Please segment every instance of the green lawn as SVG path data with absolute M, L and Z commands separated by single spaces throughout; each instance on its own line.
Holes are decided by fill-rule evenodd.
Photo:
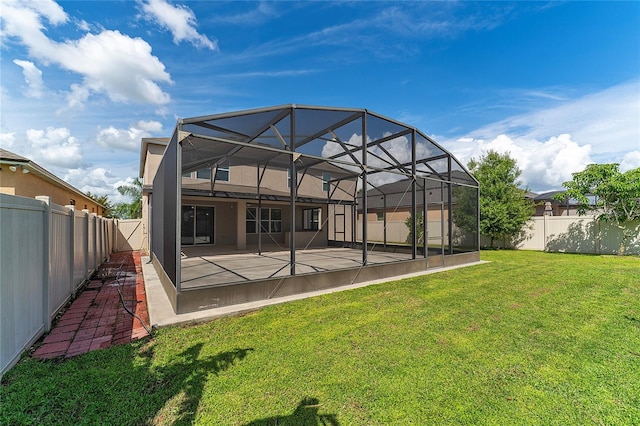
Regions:
M 482 252 L 482 258 L 491 263 L 309 299 L 267 308 L 241 317 L 231 317 L 195 326 L 160 329 L 152 340 L 90 353 L 62 363 L 24 359 L 5 376 L 0 391 L 0 424 L 89 424 L 316 425 L 434 424 L 561 425 L 640 425 L 640 258 L 634 257 L 592 256 L 509 251 Z

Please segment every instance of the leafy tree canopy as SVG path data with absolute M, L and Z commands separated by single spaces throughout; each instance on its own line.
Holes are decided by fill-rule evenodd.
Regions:
M 114 215 L 113 206 L 107 195 L 103 195 L 99 196 L 91 193 L 92 192 L 86 192 L 87 196 L 99 204 L 105 207 L 105 212 L 104 210 L 103 216 L 107 218 L 111 218 L 115 216 Z
M 136 178 L 132 184 L 122 185 L 117 188 L 119 193 L 124 196 L 127 196 L 131 201 L 128 203 L 119 203 L 114 206 L 115 215 L 123 219 L 136 219 L 142 217 L 142 181 L 140 178 Z
M 590 213 L 595 214 L 598 220 L 611 223 L 623 230 L 623 236 L 618 254 L 623 254 L 627 242 L 630 237 L 634 236 L 636 231 L 624 225 L 631 221 L 640 220 L 640 168 L 633 169 L 624 173 L 620 173 L 618 164 L 612 163 L 610 164 L 590 164 L 583 171 L 572 174 L 573 179 L 562 184 L 568 190 L 563 194 L 556 194 L 555 199 L 562 200 L 568 198 L 575 199 L 578 204 L 577 210 L 579 215 L 584 215 Z
M 516 161 L 507 154 L 502 154 L 490 150 L 487 154 L 477 159 L 471 159 L 468 164 L 469 170 L 480 183 L 480 233 L 489 237 L 493 247 L 495 239 L 511 239 L 520 236 L 524 230 L 525 226 L 535 212 L 534 202 L 524 197 L 529 190 L 519 188 L 520 183 L 519 178 L 521 173 Z

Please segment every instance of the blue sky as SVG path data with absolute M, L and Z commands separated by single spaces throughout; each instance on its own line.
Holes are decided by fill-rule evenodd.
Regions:
M 0 146 L 32 159 L 84 191 L 118 198 L 116 188 L 138 175 L 140 137 L 170 136 L 178 118 L 288 103 L 365 108 L 418 127 L 465 163 L 491 149 L 509 153 L 519 161 L 523 183 L 538 192 L 555 189 L 590 163 L 619 162 L 623 170 L 640 167 L 640 2 L 318 2 L 98 1 L 4 1 L 0 4 L 1 30 Z

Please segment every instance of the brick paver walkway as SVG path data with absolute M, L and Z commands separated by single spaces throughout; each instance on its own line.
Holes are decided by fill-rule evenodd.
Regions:
M 149 317 L 140 258 L 141 252 L 124 252 L 112 254 L 109 262 L 102 265 L 97 274 L 87 285 L 62 316 L 32 355 L 37 358 L 46 359 L 61 357 L 70 357 L 109 346 L 127 343 L 148 335 L 141 322 L 125 310 L 120 299 L 118 288 L 119 283 L 124 302 L 128 308 L 142 319 L 148 327 Z

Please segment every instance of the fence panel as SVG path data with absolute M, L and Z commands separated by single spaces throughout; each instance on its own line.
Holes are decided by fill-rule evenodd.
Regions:
M 51 203 L 50 246 L 49 300 L 49 314 L 54 315 L 70 298 L 71 283 L 73 279 L 73 270 L 71 270 L 72 233 L 69 212 L 66 208 Z
M 77 290 L 84 280 L 84 279 L 88 277 L 87 272 L 88 266 L 88 223 L 87 214 L 81 211 L 75 211 L 74 216 L 74 273 L 73 275 L 74 291 Z
M 142 250 L 144 244 L 143 233 L 142 219 L 130 219 L 128 220 L 121 220 L 117 221 L 116 247 L 114 251 L 118 252 L 121 251 Z
M 110 247 L 109 236 L 113 221 L 50 203 L 50 198 L 45 196 L 36 199 L 0 194 L 0 377 L 18 360 L 23 350 L 29 346 L 50 328 L 51 320 L 90 275 L 108 255 Z
M 0 194 L 0 319 L 0 376 L 16 362 L 22 351 L 44 332 L 45 322 L 44 296 L 45 270 L 45 259 L 47 252 L 43 244 L 43 234 L 49 230 L 45 220 L 46 207 L 43 202 L 26 198 Z
M 86 275 L 89 276 L 96 270 L 96 261 L 97 263 L 95 245 L 96 247 L 96 216 L 92 215 L 89 215 L 88 220 L 88 263 L 87 267 Z
M 592 254 L 614 254 L 618 253 L 623 234 L 623 230 L 611 224 L 598 222 L 593 216 L 536 216 L 530 221 L 531 228 L 526 230 L 524 238 L 511 242 L 507 242 L 506 247 L 528 250 Z M 625 254 L 631 254 L 640 255 L 640 221 L 626 224 L 626 232 L 631 235 L 626 244 Z M 487 246 L 491 243 L 487 236 L 481 236 L 481 246 Z M 504 242 L 495 240 L 494 244 L 500 247 L 504 247 Z
M 546 217 L 546 226 L 545 249 L 549 251 L 556 251 L 574 253 L 599 253 L 599 246 L 598 241 L 600 234 L 598 224 L 592 217 L 581 217 L 560 216 L 556 217 Z

